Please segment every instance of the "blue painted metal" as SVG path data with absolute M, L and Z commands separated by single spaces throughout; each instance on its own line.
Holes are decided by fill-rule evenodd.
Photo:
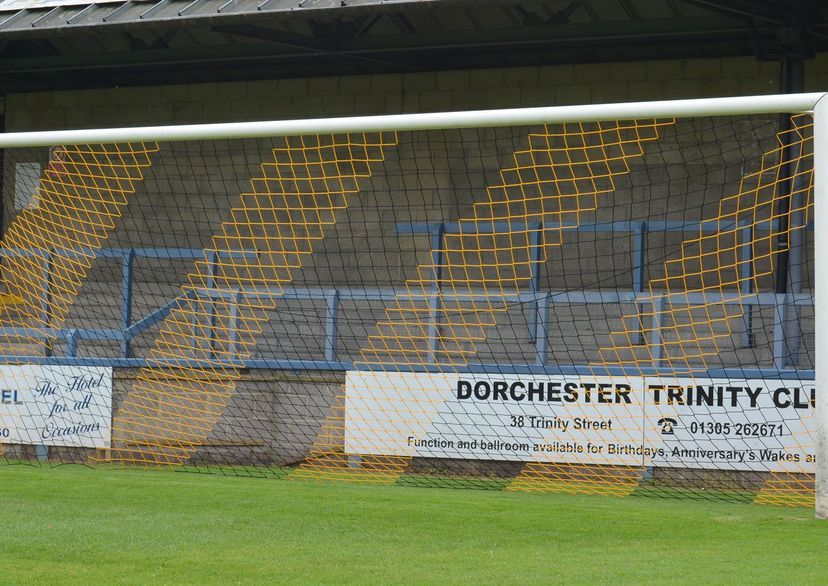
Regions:
M 235 290 L 230 310 L 229 337 L 229 346 L 228 348 L 230 357 L 238 357 L 239 349 L 238 350 L 239 336 L 238 324 L 239 314 L 239 307 L 241 299 L 241 291 Z
M 136 259 L 205 259 L 205 251 L 198 249 L 106 249 L 86 253 L 122 260 L 121 329 L 89 328 L 37 328 L 1 327 L 0 335 L 42 338 L 50 350 L 52 340 L 64 339 L 68 356 L 0 356 L 0 361 L 9 362 L 136 367 L 167 365 L 206 368 L 229 367 L 310 370 L 342 370 L 354 368 L 354 363 L 337 360 L 336 349 L 339 302 L 343 299 L 361 301 L 389 301 L 404 295 L 411 297 L 412 291 L 389 288 L 350 289 L 302 288 L 262 288 L 226 291 L 215 288 L 218 254 L 207 257 L 212 267 L 205 288 L 188 288 L 178 297 L 132 324 L 133 277 Z M 530 225 L 538 239 L 531 240 L 533 265 L 530 291 L 490 292 L 482 289 L 460 294 L 442 290 L 445 232 L 460 224 L 422 224 L 432 228 L 432 256 L 435 272 L 431 290 L 422 294 L 422 299 L 429 302 L 429 349 L 432 365 L 424 368 L 439 372 L 446 368 L 436 364 L 443 299 L 462 301 L 504 301 L 536 304 L 533 335 L 536 345 L 536 365 L 497 364 L 493 365 L 468 365 L 463 371 L 495 373 L 577 374 L 605 372 L 619 374 L 678 374 L 674 367 L 662 368 L 664 354 L 660 308 L 667 302 L 675 306 L 717 303 L 774 307 L 773 369 L 723 369 L 707 371 L 710 376 L 738 376 L 812 378 L 811 370 L 792 370 L 787 367 L 784 323 L 786 307 L 814 306 L 813 293 L 787 294 L 740 292 L 673 293 L 659 292 L 656 297 L 644 292 L 644 253 L 647 233 L 654 228 L 674 229 L 670 222 L 593 224 L 593 229 L 623 226 L 635 233 L 633 291 L 539 291 L 539 266 L 543 244 L 541 224 Z M 162 362 L 131 357 L 130 340 L 148 330 L 186 302 L 197 297 L 228 300 L 231 304 L 229 356 L 237 356 L 238 330 L 238 307 L 243 298 L 315 299 L 326 301 L 324 360 L 306 360 L 217 358 L 213 352 L 205 360 L 177 359 Z M 548 366 L 549 313 L 552 304 L 603 304 L 620 302 L 652 307 L 654 315 L 650 344 L 655 364 L 652 368 L 632 368 L 588 366 Z M 38 257 L 43 259 L 44 292 L 42 312 L 46 323 L 51 319 L 52 279 L 55 257 L 79 255 L 86 251 L 52 251 L 17 249 L 0 249 L 0 256 Z M 122 352 L 119 358 L 77 357 L 78 343 L 83 340 L 108 340 L 120 342 Z M 244 258 L 256 253 L 245 251 L 227 252 L 228 258 Z M 397 370 L 420 370 L 390 363 L 381 367 Z M 753 253 L 742 246 L 742 259 Z M 217 326 L 215 319 L 211 319 L 211 330 Z M 687 371 L 697 377 L 701 373 Z
M 66 337 L 67 349 L 67 354 L 71 357 L 77 356 L 77 349 L 78 335 L 76 329 L 70 329 L 67 333 Z
M 156 324 L 164 319 L 173 311 L 184 305 L 187 301 L 196 297 L 196 292 L 192 289 L 186 289 L 183 294 L 167 303 L 163 306 L 155 310 L 128 328 L 123 334 L 130 339 L 146 331 Z M 0 334 L 4 330 L 0 328 Z
M 548 362 L 548 339 L 550 320 L 550 314 L 551 296 L 548 292 L 542 298 L 538 305 L 535 339 L 536 347 L 536 364 L 540 366 L 546 366 Z
M 336 289 L 332 289 L 327 297 L 325 331 L 325 340 L 324 353 L 326 361 L 332 362 L 336 361 L 336 350 L 338 334 L 337 329 L 337 325 L 339 302 L 339 293 Z
M 137 258 L 160 259 L 172 259 L 187 260 L 204 258 L 204 249 L 172 248 L 104 248 L 99 249 L 87 247 L 73 249 L 57 249 L 49 251 L 56 256 L 71 258 L 84 257 L 107 258 L 113 259 L 125 257 L 132 252 Z M 12 258 L 22 258 L 43 257 L 45 252 L 41 249 L 11 248 L 0 248 L 0 256 Z M 235 258 L 245 257 L 255 253 L 239 251 L 230 255 Z
M 492 292 L 482 289 L 459 293 L 443 290 L 442 298 L 466 302 L 493 300 L 524 303 L 535 302 L 548 293 L 553 296 L 553 302 L 579 304 L 602 303 L 638 303 L 651 304 L 653 296 L 648 292 L 643 293 L 632 291 L 545 291 L 533 292 L 510 290 Z M 673 304 L 686 305 L 714 303 L 765 305 L 773 305 L 776 293 L 760 293 L 744 297 L 740 292 L 724 293 L 715 291 L 692 293 L 677 292 L 669 294 L 658 291 L 654 294 L 669 296 Z M 403 296 L 409 299 L 419 299 L 426 301 L 432 298 L 431 292 L 420 293 L 416 291 L 390 288 L 386 289 L 361 289 L 339 288 L 340 300 L 375 301 L 389 301 Z M 257 289 L 243 289 L 242 296 L 248 298 L 316 299 L 325 300 L 330 290 L 322 288 L 287 288 Z M 196 288 L 191 291 L 198 296 L 228 299 L 235 293 L 231 291 L 211 291 L 204 288 Z M 813 295 L 807 292 L 791 296 L 790 302 L 799 306 L 813 306 Z
M 646 257 L 647 237 L 648 225 L 646 221 L 638 222 L 633 233 L 633 243 L 632 272 L 633 290 L 638 293 L 644 293 L 645 287 L 645 277 Z M 642 317 L 643 308 L 643 304 L 636 304 L 637 316 L 637 332 L 636 336 L 638 345 L 642 345 L 646 343 L 645 328 Z
M 134 271 L 135 253 L 132 249 L 123 257 L 122 266 L 121 326 L 124 332 L 128 331 L 132 324 L 133 277 Z M 125 336 L 121 343 L 121 353 L 123 357 L 131 357 L 131 339 Z
M 45 339 L 66 338 L 71 334 L 78 340 L 84 339 L 89 340 L 122 340 L 126 334 L 120 330 L 108 329 L 70 329 L 48 328 L 8 327 L 0 328 L 0 335 L 22 337 L 26 337 L 45 340 Z
M 649 232 L 705 232 L 718 233 L 737 230 L 740 226 L 738 221 L 707 220 L 709 221 L 647 221 Z M 514 221 L 516 222 L 477 222 L 443 223 L 446 234 L 462 233 L 467 234 L 524 231 L 532 229 L 532 223 Z M 544 230 L 553 229 L 566 229 L 583 232 L 634 232 L 640 221 L 621 221 L 617 222 L 587 222 L 576 224 L 562 224 L 558 222 L 543 222 Z M 398 234 L 430 234 L 437 223 L 419 222 L 397 223 L 395 227 Z M 769 231 L 773 228 L 777 229 L 780 224 L 778 220 L 769 221 L 765 220 L 753 224 L 755 231 Z M 813 223 L 809 222 L 806 229 L 813 230 Z
M 244 297 L 254 299 L 271 299 L 275 298 L 289 300 L 327 300 L 331 289 L 322 287 L 308 288 L 301 288 L 284 286 L 269 288 L 246 288 L 241 292 Z M 419 294 L 417 291 L 391 288 L 381 288 L 354 289 L 346 288 L 337 288 L 341 300 L 368 301 L 387 301 L 396 299 L 402 296 L 409 298 L 419 298 L 423 300 L 431 299 L 431 292 Z M 219 290 L 211 290 L 204 287 L 191 288 L 192 293 L 197 297 L 213 297 L 223 299 L 231 299 L 235 291 Z M 480 296 L 486 295 L 485 291 L 481 289 Z M 492 298 L 492 293 L 488 293 L 488 297 Z
M 43 270 L 43 280 L 44 282 L 42 304 L 42 322 L 46 329 L 51 329 L 52 315 L 52 279 L 53 269 L 52 250 L 44 251 Z M 44 337 L 44 351 L 47 357 L 53 353 L 53 345 L 50 337 Z
M 211 358 L 215 358 L 216 344 L 217 311 L 215 297 L 209 297 L 208 314 L 209 328 L 207 333 L 208 341 L 208 351 Z M 215 250 L 210 250 L 207 255 L 208 269 L 207 286 L 208 290 L 216 290 L 216 279 L 218 275 L 219 267 L 219 252 Z M 193 321 L 198 320 L 198 316 L 194 314 Z
M 653 320 L 650 344 L 650 349 L 653 365 L 657 368 L 661 367 L 663 363 L 664 353 L 663 326 L 664 304 L 665 300 L 663 296 L 659 296 L 655 298 L 653 305 Z
M 499 374 L 573 375 L 612 376 L 684 376 L 720 378 L 744 378 L 793 379 L 808 380 L 814 378 L 814 370 L 802 370 L 766 368 L 744 369 L 740 368 L 700 369 L 678 369 L 672 366 L 666 367 L 642 367 L 589 365 L 553 365 L 543 366 L 523 364 L 468 364 L 456 367 L 456 372 L 462 373 Z M 358 369 L 407 372 L 455 372 L 444 367 L 423 365 L 413 366 L 388 363 L 390 364 L 355 365 Z
M 672 366 L 664 368 L 587 365 L 549 365 L 545 366 L 526 364 L 466 364 L 451 370 L 439 365 L 408 365 L 396 363 L 363 364 L 344 361 L 270 359 L 230 360 L 206 360 L 184 359 L 152 360 L 141 358 L 72 357 L 64 356 L 0 356 L 0 361 L 7 363 L 17 363 L 85 366 L 105 366 L 119 368 L 170 367 L 206 369 L 212 368 L 223 369 L 230 367 L 257 369 L 331 371 L 344 371 L 357 369 L 402 372 L 464 372 L 487 374 L 585 375 L 600 376 L 640 376 L 645 375 L 710 377 L 715 378 L 752 378 L 810 380 L 814 379 L 814 371 L 810 369 L 745 368 L 693 369 L 678 369 Z
M 77 340 L 130 340 L 164 319 L 172 311 L 199 294 L 210 295 L 219 298 L 230 298 L 239 303 L 242 297 L 282 297 L 292 299 L 326 299 L 330 297 L 330 290 L 285 289 L 278 293 L 274 291 L 221 291 L 209 292 L 204 289 L 189 289 L 181 295 L 124 330 L 102 329 L 75 329 L 4 327 L 0 328 L 0 335 L 29 337 L 45 339 L 58 337 L 67 338 L 70 331 Z M 660 293 L 655 300 L 651 295 L 628 291 L 548 291 L 544 292 L 518 292 L 498 294 L 496 298 L 524 302 L 542 303 L 546 299 L 548 303 L 575 304 L 601 304 L 625 302 L 651 305 L 658 300 L 667 300 L 674 305 L 696 305 L 716 303 L 773 306 L 777 303 L 777 295 L 772 293 L 752 294 L 746 298 L 738 293 Z M 336 289 L 338 299 L 377 300 L 391 300 L 404 293 L 395 289 L 367 291 Z M 448 299 L 473 300 L 485 301 L 493 298 L 493 294 L 482 291 L 460 294 L 442 291 L 441 297 Z M 804 293 L 796 295 L 788 295 L 785 302 L 789 305 L 813 306 L 813 294 Z M 423 299 L 434 297 L 429 294 L 424 294 Z M 324 297 L 320 291 L 327 291 Z

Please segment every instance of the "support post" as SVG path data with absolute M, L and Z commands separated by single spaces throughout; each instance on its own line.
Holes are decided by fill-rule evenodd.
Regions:
M 70 357 L 77 357 L 78 334 L 77 329 L 70 329 L 67 333 L 66 337 L 67 345 L 67 355 Z
M 551 300 L 551 294 L 547 292 L 539 299 L 538 304 L 537 319 L 535 336 L 536 350 L 536 364 L 542 366 L 546 366 L 548 361 L 548 338 L 549 316 Z
M 776 235 L 778 251 L 776 255 L 776 293 L 780 295 L 795 291 L 793 277 L 801 289 L 801 263 L 802 231 L 805 227 L 796 225 L 797 220 L 804 221 L 804 215 L 795 213 L 797 201 L 802 201 L 794 195 L 803 189 L 801 178 L 798 174 L 802 172 L 799 146 L 792 138 L 794 126 L 789 113 L 781 113 L 780 118 L 779 129 L 782 133 L 782 165 L 779 171 L 780 185 L 783 196 L 778 199 L 777 208 L 775 212 L 777 225 Z M 780 88 L 783 93 L 793 93 L 802 92 L 804 88 L 804 61 L 800 50 L 792 46 L 785 50 L 780 63 Z M 795 364 L 797 357 L 798 343 L 801 332 L 798 308 L 786 309 L 783 319 L 783 331 L 788 338 L 786 346 L 788 350 L 783 358 L 783 366 L 789 363 Z M 793 262 L 798 265 L 792 272 Z
M 229 347 L 228 345 L 229 357 L 232 359 L 238 359 L 239 332 L 238 330 L 239 310 L 239 306 L 241 302 L 241 289 L 235 289 L 232 294 L 232 303 L 230 308 L 229 327 Z
M 49 446 L 45 445 L 35 445 L 35 454 L 38 461 L 43 462 L 48 461 L 49 457 Z
M 132 323 L 133 274 L 135 255 L 135 250 L 131 248 L 127 254 L 123 257 L 122 274 L 121 324 L 121 328 L 124 333 L 131 327 Z M 123 358 L 131 358 L 131 340 L 125 337 L 121 342 L 121 354 Z
M 337 357 L 337 340 L 338 326 L 337 322 L 339 302 L 339 290 L 333 289 L 326 294 L 326 320 L 325 343 L 324 351 L 325 359 L 330 362 L 336 361 Z
M 790 196 L 789 229 L 789 245 L 787 269 L 787 291 L 792 294 L 798 294 L 802 292 L 803 284 L 803 265 L 805 261 L 806 213 L 806 200 L 808 187 L 805 183 L 806 177 L 803 160 L 799 158 L 801 154 L 799 151 L 801 147 L 797 145 L 796 152 L 792 154 L 797 162 L 793 167 L 792 192 Z M 788 349 L 788 363 L 793 366 L 797 365 L 802 340 L 801 321 L 801 309 L 798 305 L 789 304 L 785 316 L 785 332 Z
M 815 267 L 815 360 L 816 398 L 815 414 L 816 448 L 816 464 L 815 513 L 817 518 L 828 519 L 828 240 L 823 233 L 828 229 L 828 203 L 825 199 L 828 194 L 828 101 L 823 96 L 814 106 L 814 203 Z
M 653 362 L 653 366 L 657 368 L 661 367 L 664 357 L 664 345 L 662 337 L 663 321 L 663 311 L 665 300 L 663 296 L 659 295 L 654 298 L 652 303 L 653 311 L 652 332 L 650 342 L 651 354 Z
M 434 267 L 429 309 L 428 336 L 428 363 L 437 363 L 437 353 L 439 345 L 439 336 L 440 318 L 442 307 L 441 289 L 444 257 L 444 247 L 443 243 L 445 231 L 445 226 L 442 222 L 432 232 L 431 248 L 432 252 L 432 262 Z
M 645 286 L 645 262 L 647 230 L 647 223 L 643 221 L 636 223 L 633 235 L 633 256 L 632 260 L 633 268 L 633 289 L 636 294 L 643 293 Z M 640 346 L 646 343 L 645 331 L 645 327 L 642 319 L 643 305 L 636 302 L 637 328 L 637 342 Z
M 215 296 L 216 280 L 218 269 L 218 251 L 214 250 L 209 253 L 208 259 L 209 265 L 208 272 L 207 287 L 209 296 L 209 306 L 208 317 L 209 321 L 208 344 L 208 356 L 215 359 L 215 343 L 216 337 L 215 332 L 217 325 L 216 294 Z
M 534 223 L 529 234 L 530 258 L 530 291 L 535 294 L 535 300 L 530 309 L 528 319 L 529 338 L 531 342 L 537 342 L 537 325 L 540 319 L 541 305 L 540 299 L 537 294 L 540 288 L 540 272 L 543 244 L 543 222 Z
M 53 259 L 53 251 L 50 249 L 45 252 L 43 271 L 43 282 L 42 315 L 42 320 L 45 329 L 51 329 L 52 323 L 52 295 L 51 291 L 52 287 Z M 47 334 L 45 338 L 44 350 L 45 356 L 51 356 L 53 352 L 53 346 L 52 341 Z

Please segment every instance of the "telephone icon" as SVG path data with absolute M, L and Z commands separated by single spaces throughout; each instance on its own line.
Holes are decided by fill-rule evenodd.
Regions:
M 661 426 L 661 431 L 662 435 L 675 435 L 674 428 L 677 424 L 676 420 L 672 418 L 662 418 L 657 421 L 657 424 Z

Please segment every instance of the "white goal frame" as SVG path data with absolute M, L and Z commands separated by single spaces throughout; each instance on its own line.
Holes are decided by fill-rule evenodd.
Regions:
M 101 143 L 232 139 L 358 132 L 429 130 L 527 125 L 550 123 L 607 121 L 641 118 L 684 118 L 760 114 L 809 113 L 814 115 L 814 228 L 816 235 L 828 230 L 828 204 L 826 200 L 828 188 L 828 93 L 810 93 L 585 105 L 352 117 L 207 124 L 0 133 L 0 148 L 44 147 L 60 144 L 97 144 Z M 828 393 L 824 398 L 821 393 L 828 389 L 828 237 L 816 237 L 815 242 L 815 305 L 816 453 L 816 518 L 828 519 Z

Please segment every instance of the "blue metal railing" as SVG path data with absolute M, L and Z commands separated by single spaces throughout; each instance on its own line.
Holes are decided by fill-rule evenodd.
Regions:
M 202 249 L 164 248 L 143 248 L 58 250 L 0 249 L 0 257 L 42 258 L 44 287 L 40 304 L 42 308 L 42 321 L 46 326 L 39 328 L 17 327 L 0 327 L 0 336 L 28 337 L 45 340 L 46 356 L 52 355 L 52 340 L 63 339 L 67 346 L 68 358 L 76 357 L 78 342 L 82 340 L 120 341 L 122 358 L 131 357 L 130 341 L 136 336 L 146 331 L 163 319 L 176 307 L 184 303 L 184 297 L 180 297 L 157 309 L 136 323 L 132 323 L 134 268 L 135 260 L 139 258 L 162 260 L 191 260 L 204 258 L 205 253 Z M 121 260 L 122 266 L 120 316 L 120 329 L 94 328 L 50 328 L 51 316 L 54 258 L 59 257 L 94 257 Z M 0 360 L 12 358 L 0 356 Z M 192 294 L 188 291 L 185 296 Z
M 792 354 L 787 347 L 784 326 L 787 308 L 813 305 L 813 294 L 753 293 L 749 286 L 752 261 L 752 230 L 769 230 L 774 226 L 769 222 L 748 226 L 732 222 L 600 222 L 571 225 L 510 222 L 470 223 L 418 223 L 396 224 L 398 234 L 430 234 L 434 278 L 430 291 L 422 294 L 429 307 L 428 350 L 430 365 L 409 368 L 413 370 L 446 370 L 437 360 L 442 300 L 463 301 L 485 301 L 497 297 L 499 302 L 532 304 L 528 322 L 529 338 L 535 345 L 535 364 L 471 364 L 463 370 L 496 372 L 626 374 L 646 372 L 650 374 L 677 373 L 674 367 L 667 368 L 662 364 L 664 344 L 661 334 L 660 309 L 664 303 L 688 306 L 715 303 L 746 305 L 744 340 L 750 345 L 753 307 L 774 307 L 772 343 L 773 368 L 717 369 L 708 372 L 744 376 L 787 376 L 808 377 L 813 372 L 788 368 Z M 268 288 L 221 290 L 214 286 L 220 259 L 256 255 L 246 251 L 227 253 L 198 249 L 172 248 L 126 248 L 90 250 L 0 250 L 0 256 L 42 257 L 45 286 L 42 300 L 44 323 L 48 324 L 52 301 L 50 288 L 56 256 L 86 256 L 121 260 L 120 328 L 116 329 L 96 328 L 50 328 L 0 327 L 0 336 L 30 337 L 44 340 L 45 356 L 0 356 L 0 362 L 19 362 L 130 367 L 156 366 L 265 368 L 270 369 L 343 370 L 355 368 L 353 362 L 340 360 L 337 353 L 341 301 L 391 301 L 402 295 L 411 298 L 411 291 L 391 288 Z M 261 298 L 324 300 L 324 339 L 320 359 L 251 358 L 243 360 L 215 355 L 213 344 L 217 320 L 214 306 L 209 316 L 210 352 L 206 359 L 171 359 L 159 361 L 132 356 L 132 339 L 146 332 L 192 298 L 232 299 L 230 321 L 230 356 L 234 354 L 233 340 L 237 338 L 238 307 L 242 299 Z M 649 368 L 600 367 L 589 365 L 550 365 L 549 340 L 551 308 L 556 304 L 606 304 L 634 303 L 639 309 L 639 340 L 642 344 L 648 330 L 655 363 Z M 700 230 L 704 232 L 741 231 L 741 274 L 743 285 L 741 292 L 667 293 L 653 295 L 645 291 L 647 235 L 654 232 L 684 232 Z M 561 228 L 587 232 L 625 232 L 632 235 L 632 291 L 540 291 L 540 273 L 544 232 Z M 442 290 L 445 235 L 503 232 L 528 229 L 531 258 L 529 291 L 488 292 L 484 290 L 455 293 Z M 133 323 L 133 292 L 135 265 L 137 259 L 205 261 L 209 265 L 206 286 L 186 289 L 182 294 Z M 119 357 L 78 357 L 78 343 L 84 340 L 120 342 Z M 61 339 L 66 343 L 66 356 L 54 356 L 52 342 Z M 648 329 L 640 317 L 647 306 L 652 307 L 653 323 Z M 358 366 L 362 368 L 400 369 L 400 364 Z
M 777 219 L 756 222 L 728 220 L 688 221 L 627 221 L 562 224 L 558 222 L 483 221 L 444 223 L 415 222 L 396 224 L 397 232 L 401 234 L 431 234 L 433 262 L 438 267 L 443 258 L 444 234 L 461 234 L 465 235 L 527 232 L 529 236 L 530 263 L 529 292 L 535 296 L 527 301 L 535 306 L 529 317 L 529 339 L 536 343 L 537 364 L 546 367 L 548 359 L 548 324 L 551 305 L 555 303 L 635 303 L 638 310 L 637 342 L 643 346 L 647 329 L 642 318 L 646 304 L 653 307 L 652 345 L 654 352 L 654 369 L 661 367 L 664 354 L 661 319 L 664 303 L 689 306 L 712 303 L 737 304 L 744 306 L 742 346 L 753 347 L 753 309 L 758 306 L 772 306 L 774 310 L 772 345 L 773 368 L 760 371 L 789 372 L 786 367 L 797 362 L 801 326 L 797 325 L 791 344 L 787 344 L 784 329 L 788 308 L 814 305 L 814 294 L 759 294 L 753 293 L 753 238 L 756 231 L 778 230 L 781 222 Z M 648 235 L 655 232 L 696 232 L 725 234 L 730 231 L 735 239 L 740 236 L 739 252 L 740 292 L 731 294 L 699 293 L 646 294 L 646 255 Z M 542 263 L 543 234 L 548 230 L 568 230 L 580 232 L 595 232 L 628 233 L 632 235 L 632 292 L 540 292 L 540 267 Z M 814 225 L 810 222 L 805 228 L 812 230 Z M 439 281 L 439 273 L 435 270 L 435 280 Z M 743 373 L 744 369 L 729 369 Z

